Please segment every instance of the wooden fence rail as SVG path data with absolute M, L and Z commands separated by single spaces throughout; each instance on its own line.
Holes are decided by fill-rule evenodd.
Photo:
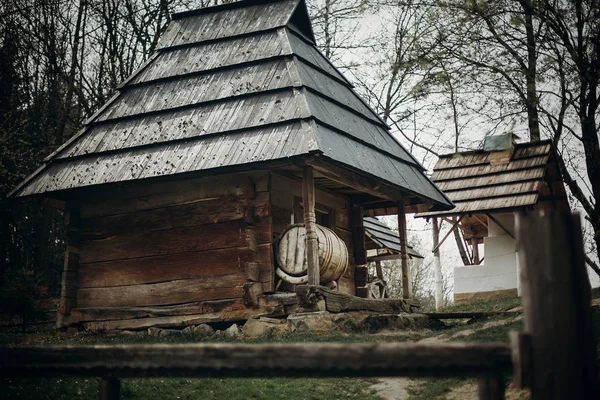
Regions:
M 511 335 L 511 345 L 462 343 L 418 344 L 319 344 L 315 343 L 258 345 L 228 344 L 81 346 L 43 347 L 0 347 L 0 374 L 5 377 L 101 376 L 100 399 L 118 399 L 120 395 L 120 378 L 157 376 L 226 377 L 313 377 L 468 376 L 479 376 L 479 399 L 484 400 L 499 400 L 504 398 L 505 376 L 512 373 L 515 386 L 531 388 L 532 400 L 573 399 L 591 400 L 600 398 L 596 353 L 590 309 L 590 287 L 585 268 L 579 217 L 565 214 L 535 215 L 519 216 L 517 227 L 518 246 L 522 280 L 525 331 Z
M 9 377 L 41 376 L 45 377 L 72 376 L 107 376 L 130 377 L 152 376 L 235 377 L 277 376 L 287 377 L 374 376 L 471 376 L 491 372 L 510 373 L 512 369 L 510 346 L 499 344 L 464 344 L 456 343 L 434 344 L 323 344 L 300 344 L 245 345 L 239 344 L 129 345 L 37 347 L 0 348 L 0 375 Z

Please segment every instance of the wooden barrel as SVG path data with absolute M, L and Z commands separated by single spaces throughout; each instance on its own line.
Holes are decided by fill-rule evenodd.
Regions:
M 345 243 L 330 229 L 316 224 L 317 229 L 318 245 L 318 254 L 320 270 L 320 282 L 324 284 L 338 279 L 342 276 L 346 269 L 348 264 L 348 252 Z M 288 227 L 282 234 L 277 249 L 277 260 L 280 267 L 286 274 L 296 277 L 305 276 L 307 273 L 307 263 L 305 239 L 306 233 L 304 224 L 295 224 Z

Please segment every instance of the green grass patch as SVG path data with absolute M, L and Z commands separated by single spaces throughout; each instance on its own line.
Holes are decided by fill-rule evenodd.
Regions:
M 513 308 L 521 306 L 521 302 L 519 297 L 512 297 L 495 300 L 475 302 L 471 303 L 454 305 L 440 309 L 440 312 L 496 312 L 507 311 Z
M 279 378 L 238 378 L 234 379 L 198 378 L 146 378 L 142 379 L 122 379 L 122 399 L 140 399 L 157 400 L 170 399 L 193 400 L 200 399 L 210 400 L 235 399 L 297 399 L 320 400 L 325 398 L 336 399 L 360 399 L 371 400 L 380 399 L 369 388 L 377 379 L 337 378 L 305 379 Z M 0 381 L 0 389 L 3 399 L 84 399 L 97 398 L 99 379 L 79 379 L 71 378 L 69 379 L 34 379 L 4 380 Z

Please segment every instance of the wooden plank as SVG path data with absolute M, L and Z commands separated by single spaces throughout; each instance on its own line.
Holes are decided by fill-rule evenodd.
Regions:
M 318 285 L 320 282 L 320 274 L 318 252 L 318 238 L 316 228 L 315 201 L 315 193 L 313 167 L 306 165 L 303 169 L 302 194 L 302 198 L 304 207 L 304 221 L 306 232 L 307 276 L 308 274 L 308 283 L 312 285 Z
M 5 378 L 20 377 L 112 376 L 117 372 L 121 378 L 145 376 L 236 377 L 276 376 L 281 377 L 313 377 L 317 378 L 346 376 L 350 377 L 429 376 L 466 376 L 488 372 L 509 373 L 512 369 L 510 347 L 504 344 L 416 343 L 397 343 L 341 344 L 333 343 L 271 344 L 194 344 L 175 345 L 167 344 L 139 345 L 0 347 L 0 373 Z
M 362 208 L 359 206 L 352 206 L 352 216 L 351 220 L 352 224 L 352 247 L 354 251 L 354 265 L 363 265 L 367 263 L 367 254 L 365 240 L 365 234 Z
M 412 312 L 411 308 L 419 307 L 419 303 L 413 300 L 399 299 L 367 299 L 349 295 L 320 286 L 304 285 L 298 285 L 296 288 L 296 293 L 303 304 L 310 304 L 314 299 L 321 298 L 325 298 L 326 307 L 327 311 L 334 312 L 357 311 L 371 311 L 390 314 L 397 314 L 401 312 Z
M 57 313 L 56 328 L 63 329 L 67 327 L 66 320 L 70 314 L 73 308 L 77 307 L 77 301 L 76 297 L 78 288 L 77 279 L 77 275 L 80 259 L 79 255 L 80 251 L 79 247 L 80 245 L 79 233 L 81 220 L 80 215 L 80 210 L 78 204 L 73 203 L 68 205 L 65 221 L 67 234 L 67 249 L 65 253 L 61 283 L 61 296 Z
M 522 283 L 522 297 L 524 313 L 524 331 L 531 336 L 533 372 L 531 378 L 531 400 L 543 399 L 547 400 L 572 398 L 583 399 L 596 399 L 600 389 L 597 367 L 593 322 L 590 309 L 591 289 L 585 265 L 580 219 L 579 214 L 556 213 L 517 215 L 517 244 Z
M 248 200 L 237 197 L 224 197 L 197 201 L 180 205 L 170 206 L 111 216 L 106 216 L 83 219 L 82 223 L 81 232 L 84 240 L 90 240 L 141 232 L 151 232 L 161 230 L 172 229 L 178 227 L 194 226 L 238 220 L 245 217 Z
M 260 281 L 260 263 L 258 262 L 245 262 L 244 265 L 246 277 L 247 281 L 258 282 Z
M 241 297 L 243 293 L 243 285 L 245 281 L 245 272 L 216 276 L 148 284 L 98 288 L 82 288 L 78 290 L 77 307 L 126 307 L 177 304 L 196 301 L 221 299 Z
M 91 191 L 88 198 L 82 199 L 81 215 L 83 219 L 101 216 L 107 216 L 157 208 L 171 205 L 188 203 L 204 199 L 233 196 L 248 198 L 255 198 L 254 182 L 245 174 L 226 174 L 189 179 L 154 183 L 148 182 L 125 186 L 119 186 L 109 189 L 105 188 L 101 191 Z
M 271 244 L 264 244 L 259 246 L 258 254 L 244 247 L 181 253 L 134 259 L 118 260 L 80 265 L 78 277 L 78 283 L 80 288 L 118 286 L 160 282 L 225 274 L 244 270 L 244 263 L 259 263 L 261 277 L 265 282 L 269 282 L 271 266 Z
M 250 229 L 246 223 L 242 220 L 199 226 L 175 228 L 162 231 L 147 232 L 123 236 L 111 237 L 100 240 L 82 241 L 81 246 L 80 262 L 85 263 L 169 254 L 213 249 L 248 246 L 247 231 L 251 230 L 257 234 L 257 244 L 267 243 L 271 242 L 270 222 L 266 219 L 262 219 Z
M 72 316 L 77 317 L 81 322 L 102 321 L 149 318 L 155 318 L 177 316 L 185 316 L 201 314 L 212 314 L 227 311 L 241 310 L 246 308 L 241 298 L 239 299 L 234 299 L 214 300 L 164 306 L 140 307 L 110 307 L 88 308 L 80 308 L 72 310 Z

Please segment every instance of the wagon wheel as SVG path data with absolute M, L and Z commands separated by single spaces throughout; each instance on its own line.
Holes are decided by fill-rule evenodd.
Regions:
M 387 291 L 387 286 L 386 282 L 380 279 L 376 278 L 374 280 L 368 283 L 369 290 L 371 299 L 372 298 L 378 299 L 382 299 L 386 297 Z

